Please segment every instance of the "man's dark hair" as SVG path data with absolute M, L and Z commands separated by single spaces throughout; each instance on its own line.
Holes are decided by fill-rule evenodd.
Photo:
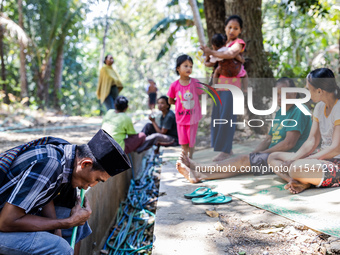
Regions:
M 287 77 L 283 77 L 281 78 L 276 81 L 276 87 L 277 85 L 277 84 L 282 83 L 286 84 L 289 87 L 296 87 L 295 83 L 294 83 L 293 79 Z M 301 95 L 298 93 L 296 93 L 296 98 L 301 98 Z
M 285 83 L 289 86 L 287 87 L 296 87 L 295 83 L 294 82 L 291 78 L 285 77 L 283 77 L 279 79 L 276 81 L 276 84 L 281 83 Z
M 158 100 L 162 99 L 165 100 L 165 101 L 168 106 L 168 110 L 170 110 L 171 106 L 171 104 L 169 104 L 168 99 L 168 97 L 164 95 L 160 97 L 157 99 L 157 103 L 158 101 Z
M 102 167 L 97 161 L 97 160 L 94 156 L 92 152 L 87 144 L 82 144 L 84 145 L 77 146 L 77 151 L 76 149 L 77 157 L 80 159 L 86 158 L 90 158 L 93 162 L 93 170 L 96 170 L 104 172 L 105 171 Z

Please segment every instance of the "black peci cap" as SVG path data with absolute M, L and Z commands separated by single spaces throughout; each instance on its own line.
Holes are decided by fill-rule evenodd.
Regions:
M 131 164 L 127 156 L 118 143 L 107 133 L 101 128 L 92 139 L 88 143 L 89 147 L 97 161 L 110 176 L 113 176 L 122 172 L 130 168 L 131 168 Z

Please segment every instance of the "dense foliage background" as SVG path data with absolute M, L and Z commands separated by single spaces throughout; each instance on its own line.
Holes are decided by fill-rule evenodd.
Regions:
M 174 69 L 176 57 L 183 52 L 195 57 L 199 46 L 197 34 L 192 17 L 192 12 L 188 1 L 174 0 L 170 1 L 152 0 L 145 1 L 133 0 L 44 0 L 1 0 L 0 13 L 0 47 L 1 63 L 0 104 L 15 104 L 28 95 L 28 102 L 22 101 L 28 108 L 55 109 L 69 115 L 100 115 L 104 107 L 100 106 L 95 94 L 102 52 L 114 54 L 115 68 L 121 76 L 124 86 L 122 93 L 130 99 L 130 111 L 147 109 L 147 95 L 145 89 L 147 85 L 147 78 L 154 78 L 162 95 L 165 94 L 171 82 L 177 79 Z M 306 1 L 294 0 L 262 0 L 262 24 L 263 41 L 269 64 L 275 77 L 304 77 L 314 67 L 329 66 L 335 73 L 339 74 L 340 2 L 335 0 Z M 195 59 L 193 76 L 204 77 L 207 71 L 199 61 Z M 29 40 L 25 48 L 23 44 L 22 35 L 15 25 L 20 23 L 20 14 L 22 18 L 22 27 Z M 198 5 L 204 29 L 206 25 L 203 8 L 203 0 L 199 0 Z M 25 65 L 20 68 L 20 52 L 24 52 Z M 20 81 L 20 77 L 25 77 L 26 84 Z M 105 37 L 105 47 L 102 46 Z

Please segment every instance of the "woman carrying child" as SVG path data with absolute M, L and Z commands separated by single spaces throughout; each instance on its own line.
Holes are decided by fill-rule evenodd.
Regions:
M 199 120 L 202 118 L 199 97 L 203 91 L 199 88 L 203 87 L 198 82 L 198 80 L 190 78 L 192 71 L 193 61 L 191 57 L 187 55 L 182 55 L 177 58 L 176 65 L 176 73 L 180 75 L 180 79 L 172 83 L 167 94 L 169 97 L 169 103 L 176 106 L 175 112 L 177 127 L 178 137 L 178 141 L 182 148 L 185 154 L 192 158 L 194 152 L 194 148 L 196 140 L 196 136 Z
M 245 48 L 245 43 L 242 39 L 238 38 L 241 33 L 243 25 L 242 19 L 236 15 L 232 15 L 225 21 L 225 30 L 227 37 L 226 50 L 222 51 L 218 50 L 212 50 L 205 46 L 201 46 L 201 48 L 204 52 L 206 56 L 211 56 L 224 60 L 219 62 L 219 67 L 214 71 L 216 72 L 214 77 L 219 77 L 219 83 L 235 85 L 240 88 L 242 87 L 241 77 L 246 78 L 246 72 L 241 62 L 234 59 L 236 58 L 240 59 L 239 54 L 243 52 Z M 215 89 L 217 90 L 222 101 L 223 106 L 218 104 L 213 106 L 212 119 L 226 119 L 229 123 L 225 125 L 216 125 L 214 128 L 212 122 L 211 127 L 211 143 L 214 148 L 214 151 L 221 151 L 212 161 L 221 161 L 226 159 L 232 155 L 232 143 L 236 125 L 230 126 L 230 122 L 236 122 L 236 117 L 233 113 L 233 100 L 231 92 L 225 89 Z M 205 62 L 206 66 L 213 66 L 207 61 Z M 245 90 L 246 82 L 242 89 Z

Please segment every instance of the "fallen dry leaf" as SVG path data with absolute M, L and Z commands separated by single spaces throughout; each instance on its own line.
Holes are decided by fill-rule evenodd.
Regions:
M 266 234 L 274 233 L 282 231 L 283 228 L 270 228 L 272 229 L 268 229 L 258 230 L 258 232 Z
M 219 231 L 223 231 L 224 229 L 223 224 L 222 226 L 221 222 L 216 222 L 214 225 L 215 229 Z
M 207 210 L 205 211 L 208 216 L 214 218 L 218 217 L 219 215 L 219 213 L 215 211 L 211 211 Z

